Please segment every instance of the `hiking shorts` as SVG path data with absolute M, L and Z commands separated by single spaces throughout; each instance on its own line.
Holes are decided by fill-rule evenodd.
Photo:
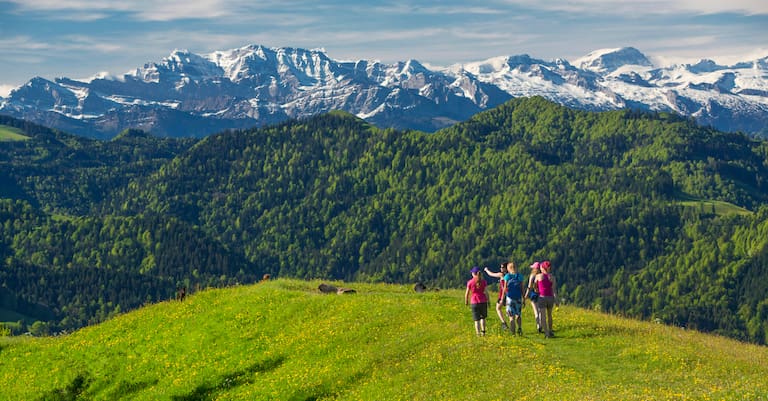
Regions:
M 512 317 L 513 316 L 520 316 L 522 308 L 522 299 L 514 299 L 507 297 L 506 300 L 506 309 L 508 316 Z
M 537 302 L 537 306 L 541 312 L 548 309 L 552 309 L 555 305 L 555 297 L 553 296 L 540 296 Z
M 471 304 L 471 308 L 472 312 L 473 320 L 476 321 L 487 318 L 487 311 L 488 303 L 486 302 L 481 303 Z

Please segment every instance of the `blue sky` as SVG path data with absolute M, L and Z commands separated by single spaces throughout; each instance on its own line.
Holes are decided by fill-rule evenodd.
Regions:
M 682 0 L 678 1 L 538 0 L 353 1 L 349 0 L 129 0 L 0 0 L 0 97 L 35 76 L 51 79 L 61 76 L 83 79 L 104 71 L 118 76 L 151 61 L 159 61 L 175 49 L 185 49 L 202 54 L 256 44 L 274 47 L 324 48 L 329 56 L 338 60 L 373 59 L 388 62 L 415 59 L 429 65 L 441 66 L 502 56 L 524 54 L 546 60 L 562 58 L 572 61 L 597 49 L 632 46 L 660 62 L 694 62 L 705 57 L 726 63 L 768 56 L 768 0 Z

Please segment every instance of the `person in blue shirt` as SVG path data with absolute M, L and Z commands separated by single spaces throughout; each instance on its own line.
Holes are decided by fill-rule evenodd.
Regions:
M 524 305 L 523 298 L 523 275 L 517 271 L 515 264 L 512 262 L 507 263 L 507 272 L 504 277 L 506 293 L 506 309 L 510 324 L 510 331 L 522 336 L 522 321 L 521 316 Z

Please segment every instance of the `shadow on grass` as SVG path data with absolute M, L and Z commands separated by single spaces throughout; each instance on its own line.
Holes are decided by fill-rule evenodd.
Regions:
M 76 376 L 66 387 L 59 389 L 55 389 L 42 395 L 38 400 L 43 401 L 74 401 L 79 399 L 92 380 L 82 373 Z
M 284 363 L 285 357 L 280 357 L 258 362 L 242 370 L 223 375 L 217 378 L 212 382 L 201 384 L 188 394 L 175 396 L 170 397 L 174 401 L 197 401 L 214 400 L 219 392 L 225 391 L 229 389 L 248 384 L 253 382 L 253 375 L 257 373 L 267 372 L 276 369 Z
M 131 382 L 123 381 L 119 383 L 117 388 L 109 394 L 107 399 L 116 400 L 126 398 L 130 399 L 129 395 L 130 396 L 141 391 L 157 384 L 159 380 L 156 379 L 149 381 Z
M 347 378 L 344 384 L 334 383 L 333 388 L 330 388 L 330 384 L 314 386 L 308 389 L 303 389 L 291 396 L 288 400 L 291 401 L 314 401 L 324 399 L 338 399 L 344 390 L 364 379 L 369 373 L 361 371 Z

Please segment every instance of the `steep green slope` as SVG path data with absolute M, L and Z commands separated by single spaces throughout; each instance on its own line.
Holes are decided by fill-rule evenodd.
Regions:
M 524 312 L 525 335 L 520 337 L 492 330 L 486 337 L 475 337 L 468 308 L 463 305 L 463 291 L 453 289 L 417 294 L 406 286 L 333 283 L 358 290 L 356 294 L 326 295 L 317 292 L 318 281 L 277 280 L 261 284 L 200 292 L 181 302 L 172 301 L 149 306 L 61 338 L 20 338 L 0 340 L 0 399 L 7 400 L 250 400 L 505 400 L 510 399 L 605 400 L 756 400 L 768 397 L 768 348 L 651 323 L 642 323 L 565 306 L 555 312 L 556 338 L 546 340 L 534 330 L 529 307 Z

